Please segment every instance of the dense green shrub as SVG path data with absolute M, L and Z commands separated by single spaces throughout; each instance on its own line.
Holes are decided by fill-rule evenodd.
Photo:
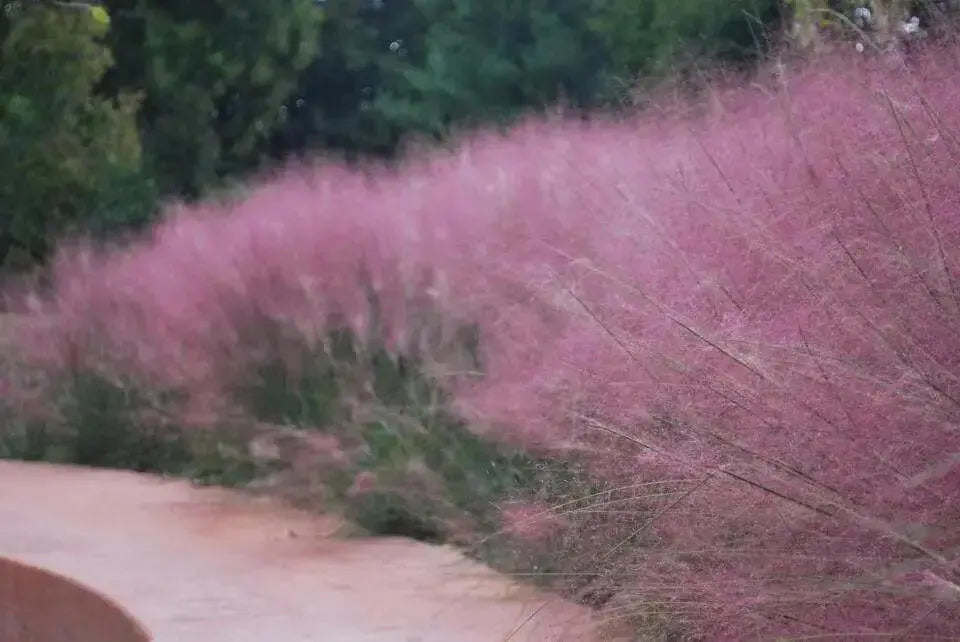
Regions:
M 49 409 L 40 416 L 24 416 L 9 399 L 3 403 L 5 426 L 0 438 L 0 456 L 29 460 L 65 462 L 91 466 L 128 469 L 144 472 L 176 473 L 186 471 L 191 458 L 187 441 L 180 427 L 175 425 L 148 399 L 148 395 L 131 385 L 125 385 L 93 372 L 84 372 L 60 378 L 42 401 Z
M 625 0 L 593 0 L 589 22 L 604 44 L 609 60 L 605 73 L 629 84 L 640 75 L 659 74 L 697 63 L 736 63 L 755 59 L 769 47 L 771 33 L 779 27 L 782 6 L 780 0 L 651 0 L 644 2 Z
M 196 196 L 231 175 L 240 175 L 258 167 L 267 152 L 268 141 L 286 117 L 285 102 L 295 90 L 299 74 L 316 56 L 323 13 L 313 0 L 176 1 L 118 0 L 109 3 L 113 16 L 112 44 L 117 64 L 107 83 L 113 90 L 138 89 L 145 94 L 140 120 L 146 159 L 164 194 Z
M 5 177 L 0 186 L 0 265 L 14 248 L 37 259 L 47 254 L 52 237 L 75 228 L 106 233 L 144 221 L 153 210 L 154 189 L 141 168 L 141 151 L 136 122 L 137 95 L 123 92 L 115 99 L 98 96 L 95 90 L 114 60 L 103 40 L 107 27 L 84 13 L 21 7 L 6 14 L 0 51 L 0 172 Z
M 428 132 L 442 137 L 452 126 L 504 122 L 527 110 L 540 110 L 561 99 L 581 107 L 597 103 L 600 73 L 605 64 L 605 55 L 598 37 L 589 29 L 587 4 L 568 0 L 537 0 L 457 3 L 417 0 L 414 7 L 424 16 L 425 29 L 415 42 L 395 39 L 391 44 L 396 53 L 390 76 L 372 106 L 376 113 L 401 131 Z

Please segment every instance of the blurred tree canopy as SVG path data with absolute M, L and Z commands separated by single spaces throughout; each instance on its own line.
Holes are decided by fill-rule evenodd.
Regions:
M 579 107 L 595 104 L 599 97 L 598 71 L 604 68 L 605 56 L 599 37 L 589 28 L 587 6 L 582 0 L 490 0 L 486 2 L 435 0 L 413 0 L 412 5 L 423 17 L 425 28 L 412 39 L 398 36 L 388 44 L 393 56 L 385 82 L 371 107 L 379 117 L 401 132 L 414 131 L 443 136 L 452 126 L 504 122 L 527 110 L 544 108 L 560 99 Z
M 257 168 L 267 153 L 271 136 L 286 118 L 284 103 L 297 86 L 299 75 L 317 56 L 323 11 L 311 0 L 113 0 L 107 2 L 113 25 L 111 42 L 117 63 L 108 80 L 112 91 L 137 90 L 145 94 L 140 119 L 146 159 L 163 192 L 195 197 L 222 178 Z
M 666 72 L 680 63 L 707 57 L 729 62 L 755 58 L 767 44 L 767 31 L 779 21 L 781 0 L 268 0 L 108 0 L 85 3 L 48 0 L 14 0 L 0 16 L 0 167 L 8 179 L 0 190 L 0 254 L 15 245 L 42 259 L 52 238 L 72 227 L 105 233 L 149 220 L 162 197 L 196 199 L 214 187 L 290 157 L 319 153 L 389 156 L 409 133 L 441 138 L 455 128 L 507 122 L 523 112 L 543 109 L 558 102 L 584 109 L 611 102 L 610 81 Z
M 95 90 L 114 61 L 110 49 L 101 41 L 108 27 L 87 13 L 58 11 L 32 6 L 19 6 L 7 11 L 3 24 L 3 40 L 0 44 L 0 165 L 4 178 L 0 185 L 0 265 L 14 249 L 38 259 L 46 254 L 50 237 L 76 227 L 99 232 L 138 222 L 150 214 L 155 196 L 152 183 L 142 171 L 140 140 L 136 117 L 140 98 L 132 92 L 111 97 L 98 96 Z
M 352 157 L 359 153 L 386 155 L 391 153 L 403 132 L 373 109 L 374 104 L 396 73 L 398 58 L 407 55 L 420 56 L 428 19 L 413 0 L 326 0 L 322 5 L 325 18 L 321 29 L 318 56 L 300 75 L 296 90 L 286 104 L 290 116 L 274 137 L 273 155 L 277 158 L 319 150 L 338 150 Z
M 712 60 L 729 63 L 756 58 L 768 44 L 769 30 L 779 22 L 783 7 L 780 0 L 626 0 L 593 0 L 588 23 L 602 39 L 609 58 L 606 72 L 632 78 L 638 75 L 662 72 L 668 67 Z

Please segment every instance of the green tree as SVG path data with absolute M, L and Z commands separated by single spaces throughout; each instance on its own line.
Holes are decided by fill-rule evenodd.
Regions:
M 140 121 L 147 160 L 164 193 L 198 197 L 205 187 L 219 183 L 221 179 L 257 168 L 269 150 L 269 141 L 288 115 L 283 107 L 295 89 L 301 73 L 317 56 L 323 10 L 311 0 L 113 0 L 108 3 L 112 17 L 117 68 L 109 80 L 115 90 L 136 87 L 146 92 Z
M 278 158 L 319 149 L 336 149 L 353 158 L 359 153 L 390 154 L 402 131 L 373 109 L 376 99 L 391 76 L 399 56 L 391 48 L 392 43 L 404 43 L 403 55 L 416 58 L 421 54 L 423 40 L 427 27 L 424 16 L 414 0 L 327 0 L 324 4 L 324 22 L 320 38 L 320 51 L 312 63 L 301 73 L 296 90 L 286 105 L 289 116 L 274 138 L 273 154 Z
M 769 29 L 777 27 L 781 14 L 781 0 L 620 0 L 592 0 L 590 25 L 603 42 L 610 58 L 609 74 L 631 80 L 641 74 L 661 73 L 672 68 L 709 59 L 730 62 L 754 58 L 766 47 Z
M 109 49 L 102 41 L 109 27 L 86 12 L 63 11 L 22 4 L 13 6 L 4 21 L 0 49 L 0 171 L 5 178 L 0 184 L 0 263 L 16 248 L 40 260 L 48 252 L 53 235 L 72 229 L 106 232 L 143 221 L 151 214 L 154 192 L 141 167 L 141 152 L 136 119 L 139 98 L 127 92 L 111 99 L 97 95 L 96 89 L 113 60 Z
M 632 85 L 639 75 L 666 73 L 711 56 L 730 61 L 755 56 L 779 18 L 780 0 L 495 0 L 325 0 L 320 54 L 302 74 L 288 104 L 289 118 L 274 135 L 272 150 L 277 157 L 333 148 L 352 155 L 359 152 L 390 153 L 405 134 L 415 132 L 441 138 L 454 127 L 508 121 L 519 114 L 563 100 L 584 108 L 612 98 L 613 78 Z
M 575 106 L 588 106 L 596 100 L 600 73 L 606 59 L 600 42 L 588 28 L 586 6 L 581 0 L 490 0 L 484 3 L 471 0 L 414 0 L 415 9 L 423 16 L 424 31 L 420 41 L 397 38 L 385 43 L 394 59 L 385 67 L 383 83 L 373 105 L 378 115 L 396 128 L 442 136 L 453 125 L 507 121 L 524 111 L 540 109 L 562 99 Z

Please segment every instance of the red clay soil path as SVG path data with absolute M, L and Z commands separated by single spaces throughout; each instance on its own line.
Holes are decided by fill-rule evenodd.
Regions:
M 129 473 L 0 461 L 0 556 L 72 579 L 123 606 L 157 642 L 492 642 L 504 640 L 534 642 L 596 640 L 587 610 L 541 595 L 460 556 L 455 551 L 402 539 L 337 539 L 333 534 L 340 524 L 332 518 L 319 517 L 225 490 L 195 488 L 186 483 Z M 0 565 L 0 616 L 37 606 L 43 574 L 11 581 L 12 564 Z M 83 613 L 110 611 L 75 588 L 59 588 L 44 598 L 75 595 Z M 61 639 L 113 642 L 108 636 L 95 634 Z M 107 614 L 85 620 L 123 628 Z M 0 642 L 36 642 L 4 639 Z

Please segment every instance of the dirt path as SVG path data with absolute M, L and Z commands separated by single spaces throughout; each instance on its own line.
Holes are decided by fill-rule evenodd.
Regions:
M 449 550 L 400 539 L 341 540 L 332 536 L 339 523 L 223 490 L 194 488 L 185 483 L 126 473 L 7 462 L 0 462 L 0 556 L 35 565 L 80 581 L 124 605 L 159 642 L 363 642 L 367 641 L 446 642 L 588 640 L 589 615 L 584 609 L 536 594 Z M 528 618 L 526 625 L 507 637 Z

